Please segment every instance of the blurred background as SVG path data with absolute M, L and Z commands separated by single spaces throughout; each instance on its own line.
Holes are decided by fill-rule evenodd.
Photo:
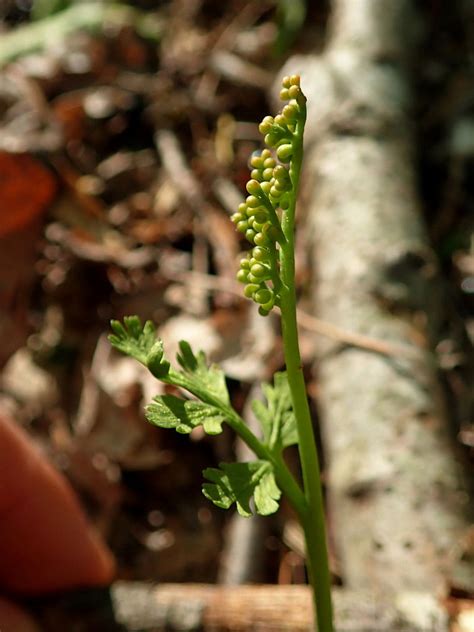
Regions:
M 178 341 L 184 338 L 224 366 L 235 406 L 243 413 L 255 380 L 267 379 L 284 365 L 277 321 L 258 318 L 235 282 L 236 262 L 245 246 L 229 220 L 245 193 L 249 154 L 262 147 L 257 123 L 274 108 L 269 99 L 271 87 L 289 54 L 323 51 L 331 7 L 329 0 L 139 0 L 135 2 L 94 2 L 67 0 L 0 0 L 0 410 L 20 424 L 71 482 L 89 516 L 117 557 L 118 578 L 167 582 L 230 582 L 231 516 L 210 505 L 201 494 L 201 470 L 241 454 L 231 433 L 213 439 L 194 431 L 190 439 L 146 424 L 142 408 L 161 388 L 135 361 L 113 353 L 106 338 L 110 319 L 134 313 L 157 323 L 169 359 L 173 357 Z M 417 145 L 416 164 L 424 218 L 454 309 L 451 324 L 439 341 L 440 369 L 450 398 L 460 407 L 458 443 L 471 459 L 474 448 L 470 387 L 463 374 L 474 335 L 474 95 L 473 88 L 474 28 L 459 5 L 433 0 L 419 4 L 421 49 L 430 53 L 417 62 L 413 79 L 415 102 L 411 113 Z M 301 533 L 285 504 L 283 510 L 263 523 L 253 520 L 250 536 L 239 534 L 237 558 L 246 559 L 241 579 L 284 584 L 305 582 Z M 298 284 L 304 309 L 312 311 L 307 291 L 314 271 L 304 248 L 304 222 L 299 225 Z M 310 368 L 313 358 L 309 330 L 302 330 L 302 347 L 310 394 L 316 399 L 319 385 Z M 334 582 L 340 582 L 337 558 L 332 559 Z M 248 537 L 253 554 L 242 555 Z M 463 331 L 460 347 L 453 331 Z
M 283 364 L 275 323 L 255 317 L 253 306 L 243 299 L 235 278 L 239 253 L 245 248 L 229 219 L 244 195 L 250 154 L 261 147 L 257 124 L 269 110 L 268 90 L 291 42 L 322 41 L 327 8 L 321 1 L 308 10 L 304 2 L 193 1 L 115 3 L 17 0 L 0 3 L 3 33 L 0 37 L 0 254 L 2 366 L 0 405 L 31 433 L 73 484 L 93 520 L 118 558 L 119 577 L 168 581 L 214 581 L 218 576 L 226 515 L 209 504 L 200 493 L 202 468 L 233 457 L 234 438 L 226 433 L 217 442 L 197 433 L 190 438 L 153 428 L 144 421 L 143 406 L 161 387 L 134 361 L 114 355 L 106 339 L 110 319 L 135 313 L 158 324 L 170 359 L 183 337 L 224 365 L 240 411 L 254 379 L 266 379 Z M 254 578 L 274 582 L 279 575 L 305 581 L 301 558 L 278 538 L 285 521 L 284 514 L 266 522 L 262 560 Z

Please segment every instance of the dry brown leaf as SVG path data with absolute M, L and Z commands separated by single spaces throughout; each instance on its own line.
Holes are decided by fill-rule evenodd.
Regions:
M 0 237 L 11 234 L 25 227 L 42 215 L 53 198 L 56 190 L 56 184 L 54 176 L 37 160 L 27 154 L 16 154 L 0 151 Z

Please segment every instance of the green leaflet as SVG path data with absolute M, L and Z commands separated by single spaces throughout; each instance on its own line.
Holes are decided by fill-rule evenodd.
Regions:
M 179 432 L 190 432 L 192 428 L 202 424 L 207 434 L 217 434 L 221 432 L 221 425 L 226 416 L 218 410 L 229 406 L 229 397 L 223 371 L 216 365 L 207 366 L 206 357 L 202 351 L 195 356 L 188 342 L 181 341 L 179 345 L 180 351 L 176 357 L 183 370 L 177 371 L 170 368 L 170 364 L 164 357 L 162 340 L 156 338 L 156 328 L 150 320 L 143 326 L 138 316 L 124 317 L 123 324 L 117 320 L 110 321 L 113 332 L 109 337 L 111 344 L 121 352 L 134 358 L 146 366 L 155 377 L 167 383 L 188 390 L 204 403 L 182 400 L 168 396 L 156 399 L 147 409 L 147 417 L 153 423 L 160 426 L 174 428 Z
M 272 450 L 279 453 L 286 447 L 298 443 L 298 437 L 296 423 L 292 407 L 291 395 L 288 383 L 286 372 L 277 372 L 274 376 L 274 387 L 267 383 L 261 386 L 267 401 L 266 406 L 261 400 L 253 400 L 252 405 L 253 411 L 260 423 L 262 428 L 264 443 Z
M 183 373 L 192 388 L 190 390 L 195 390 L 207 393 L 217 398 L 223 403 L 229 405 L 229 397 L 223 371 L 215 364 L 208 366 L 204 352 L 201 351 L 195 356 L 189 344 L 185 341 L 179 342 L 180 352 L 177 356 L 177 360 L 183 369 Z
M 114 333 L 109 336 L 109 340 L 113 346 L 123 353 L 133 357 L 146 366 L 147 355 L 156 341 L 155 327 L 151 321 L 147 321 L 143 328 L 140 319 L 136 316 L 129 316 L 124 318 L 123 325 L 120 321 L 114 320 L 111 321 L 111 327 Z
M 154 324 L 148 320 L 143 327 L 139 316 L 129 316 L 124 318 L 123 324 L 115 320 L 111 320 L 111 327 L 114 333 L 108 336 L 110 343 L 117 349 L 123 353 L 136 359 L 147 367 L 153 375 L 159 379 L 166 377 L 169 371 L 170 365 L 163 357 L 163 344 L 161 340 L 156 338 L 156 332 Z
M 184 434 L 188 434 L 197 426 L 202 425 L 206 433 L 212 435 L 219 434 L 222 430 L 222 424 L 225 420 L 224 415 L 214 407 L 200 402 L 181 399 L 171 395 L 156 396 L 152 403 L 146 407 L 145 414 L 146 418 L 152 423 L 163 428 L 173 428 L 178 432 Z
M 279 505 L 278 501 L 281 495 L 281 491 L 276 484 L 272 467 L 270 463 L 265 461 L 254 461 L 256 462 L 221 463 L 219 468 L 208 468 L 203 471 L 203 475 L 210 483 L 203 483 L 203 494 L 216 505 L 221 508 L 227 509 L 235 502 L 240 515 L 247 517 L 251 516 L 250 499 L 254 496 L 255 509 L 259 515 L 269 515 L 277 511 Z

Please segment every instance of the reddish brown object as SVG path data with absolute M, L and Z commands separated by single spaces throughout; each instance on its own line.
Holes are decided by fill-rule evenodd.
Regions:
M 0 368 L 18 347 L 22 345 L 28 333 L 27 314 L 30 288 L 34 279 L 34 263 L 41 218 L 54 196 L 56 189 L 56 181 L 53 175 L 37 160 L 26 154 L 12 154 L 0 151 L 0 338 L 2 342 L 0 350 Z
M 25 227 L 42 215 L 54 196 L 56 189 L 56 185 L 54 177 L 39 161 L 27 154 L 14 154 L 6 152 L 0 152 L 0 237 L 10 234 Z
M 104 585 L 111 581 L 114 571 L 114 563 L 112 557 L 98 536 L 89 525 L 81 508 L 69 485 L 31 443 L 26 434 L 11 420 L 0 416 L 0 589 L 19 594 L 37 594 L 83 586 Z
M 40 628 L 35 623 L 31 617 L 23 610 L 15 604 L 0 597 L 0 630 L 3 632 L 40 632 Z

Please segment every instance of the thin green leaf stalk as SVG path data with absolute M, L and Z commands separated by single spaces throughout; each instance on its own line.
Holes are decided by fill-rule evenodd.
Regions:
M 190 385 L 185 377 L 171 370 L 168 377 L 163 379 L 164 382 L 179 385 L 189 391 L 203 401 L 221 410 L 226 417 L 228 424 L 260 459 L 270 462 L 273 466 L 277 482 L 302 522 L 306 516 L 306 502 L 301 489 L 282 458 L 271 452 L 250 429 L 246 423 L 234 409 L 204 390 L 200 391 Z
M 293 140 L 293 158 L 290 171 L 293 193 L 289 208 L 282 218 L 282 227 L 286 240 L 280 250 L 280 269 L 282 284 L 280 291 L 280 302 L 285 361 L 299 437 L 298 443 L 306 501 L 306 508 L 302 521 L 306 544 L 308 574 L 312 585 L 317 624 L 319 632 L 333 632 L 333 619 L 330 586 L 330 579 L 320 469 L 311 416 L 307 397 L 299 347 L 296 312 L 295 271 L 295 241 L 294 236 L 296 201 L 303 155 L 303 132 L 306 115 L 305 105 L 301 102 L 300 107 L 304 108 L 304 115 L 295 130 Z
M 229 414 L 228 423 L 241 438 L 259 458 L 269 461 L 273 465 L 276 481 L 301 520 L 305 515 L 306 505 L 304 496 L 298 484 L 289 470 L 282 458 L 274 454 L 253 434 L 244 421 L 232 410 L 232 415 Z

